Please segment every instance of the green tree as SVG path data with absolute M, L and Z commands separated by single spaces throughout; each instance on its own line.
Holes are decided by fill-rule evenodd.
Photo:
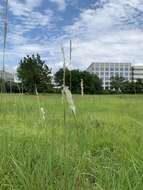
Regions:
M 41 60 L 41 58 L 39 54 L 35 55 L 37 56 L 32 55 L 31 58 L 29 55 L 23 58 L 23 60 L 21 60 L 18 68 L 17 71 L 18 78 L 22 81 L 24 89 L 27 92 L 33 93 L 35 92 L 35 88 L 37 88 L 38 92 L 49 92 L 52 90 L 51 79 L 51 71 L 45 63 L 45 62 Z
M 72 93 L 77 93 L 78 95 L 81 91 L 81 86 L 80 88 L 81 80 L 82 78 L 84 82 L 84 93 L 88 94 L 92 94 L 101 93 L 102 91 L 102 84 L 101 80 L 97 77 L 97 75 L 92 74 L 88 73 L 90 72 L 77 70 L 72 70 L 71 73 L 72 78 L 71 79 L 71 89 Z M 63 69 L 60 69 L 60 70 L 56 72 L 55 77 L 55 82 L 60 86 L 62 86 L 63 82 Z M 70 86 L 70 72 L 67 68 L 66 71 L 66 80 L 65 82 L 68 87 Z
M 143 81 L 140 79 L 138 79 L 135 84 L 136 93 L 142 93 L 143 91 Z
M 118 92 L 125 93 L 133 94 L 136 93 L 143 93 L 143 81 L 139 79 L 135 82 L 136 81 L 125 81 L 124 78 L 117 76 L 116 77 L 112 77 L 111 80 L 111 87 L 112 91 L 114 88 L 115 92 L 120 93 Z
M 124 88 L 124 84 L 125 80 L 123 77 L 119 77 L 117 74 L 115 77 L 111 77 L 111 90 L 115 90 L 116 93 L 122 92 L 123 88 Z

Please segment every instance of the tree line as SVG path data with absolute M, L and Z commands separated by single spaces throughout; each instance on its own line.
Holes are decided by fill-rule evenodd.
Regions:
M 123 77 L 119 77 L 118 75 L 114 77 L 111 77 L 111 90 L 109 90 L 113 93 L 119 93 L 130 94 L 143 93 L 143 81 L 140 79 L 139 79 L 136 81 L 126 81 Z
M 57 71 L 54 75 L 55 76 L 52 75 L 51 70 L 41 58 L 39 54 L 35 55 L 29 56 L 24 57 L 20 62 L 17 71 L 17 75 L 20 82 L 5 82 L 5 88 L 7 92 L 12 92 L 17 93 L 21 92 L 26 93 L 32 93 L 32 94 L 37 92 L 42 93 L 60 93 L 61 91 L 62 86 L 63 82 L 63 70 L 62 68 Z M 111 78 L 111 80 L 110 89 L 103 90 L 102 85 L 102 80 L 99 79 L 97 75 L 93 74 L 88 73 L 90 72 L 85 71 L 75 70 L 71 70 L 71 71 L 66 68 L 65 77 L 66 75 L 65 80 L 66 86 L 70 87 L 71 92 L 76 94 L 80 94 L 81 92 L 81 80 L 83 81 L 84 91 L 85 94 L 99 94 L 122 93 L 143 93 L 143 81 L 139 80 L 135 81 L 137 82 L 131 81 L 127 81 L 122 77 L 116 76 Z M 1 79 L 0 84 L 2 84 L 2 80 Z

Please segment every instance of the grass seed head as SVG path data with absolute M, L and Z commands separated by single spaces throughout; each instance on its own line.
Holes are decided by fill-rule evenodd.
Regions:
M 67 102 L 74 115 L 76 115 L 76 108 L 74 104 L 74 103 L 71 92 L 68 88 L 68 87 L 65 86 L 63 89 L 63 91 L 65 95 Z
M 40 109 L 42 121 L 43 119 L 45 122 L 46 117 L 45 119 L 45 113 L 46 115 L 44 108 L 42 106 Z
M 38 94 L 39 96 L 38 91 L 36 86 L 35 91 L 36 95 L 38 96 Z

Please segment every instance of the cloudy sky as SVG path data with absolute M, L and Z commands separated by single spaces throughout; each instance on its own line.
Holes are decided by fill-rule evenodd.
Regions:
M 65 47 L 67 63 L 69 58 L 69 41 L 71 38 L 73 43 L 72 60 L 72 68 L 86 69 L 92 61 L 121 62 L 131 62 L 136 64 L 143 63 L 143 0 L 9 0 L 8 11 L 8 15 L 9 19 L 8 24 L 8 32 L 6 56 L 6 66 L 9 71 L 15 69 L 22 57 L 28 54 L 39 53 L 46 62 L 54 71 L 62 66 L 61 46 Z M 3 5 L 0 0 L 0 61 L 2 64 L 3 27 L 2 19 L 3 17 Z

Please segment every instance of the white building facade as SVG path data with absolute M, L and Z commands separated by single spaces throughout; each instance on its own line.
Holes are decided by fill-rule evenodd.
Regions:
M 103 63 L 97 62 L 96 63 L 92 63 L 88 68 L 87 71 L 93 74 L 95 74 L 102 80 L 102 84 L 104 89 L 110 89 L 111 85 L 111 77 L 120 76 L 118 77 L 122 77 L 126 80 L 129 81 L 133 78 L 131 78 L 132 74 L 132 70 L 131 63 L 105 63 L 107 62 Z
M 143 65 L 135 65 L 133 66 L 132 67 L 132 80 L 135 82 L 139 79 L 143 81 Z
M 14 82 L 14 74 L 13 74 L 9 72 L 5 72 L 7 71 L 4 72 L 4 77 L 6 82 Z M 3 78 L 3 71 L 1 69 L 0 72 L 0 78 Z

